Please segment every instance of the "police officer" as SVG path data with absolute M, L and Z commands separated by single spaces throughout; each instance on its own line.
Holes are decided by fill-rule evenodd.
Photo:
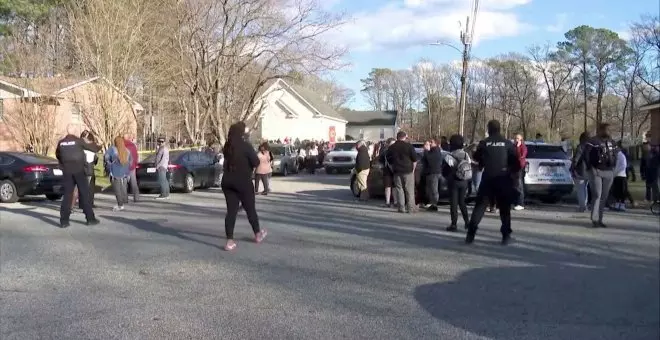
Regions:
M 64 195 L 62 201 L 60 212 L 60 228 L 66 228 L 70 226 L 69 220 L 74 189 L 76 185 L 78 188 L 80 205 L 86 217 L 87 225 L 96 225 L 100 223 L 95 217 L 92 206 L 91 201 L 89 185 L 85 172 L 86 161 L 85 150 L 96 152 L 100 151 L 97 145 L 87 143 L 73 134 L 74 127 L 70 125 L 67 129 L 67 135 L 59 141 L 56 150 L 56 156 L 63 171 L 63 185 Z
M 502 136 L 499 120 L 490 120 L 487 125 L 488 137 L 480 142 L 473 156 L 474 160 L 483 167 L 482 179 L 478 190 L 476 202 L 469 224 L 465 242 L 469 244 L 473 243 L 480 222 L 485 212 L 490 200 L 495 199 L 499 209 L 501 222 L 502 244 L 506 244 L 510 241 L 511 227 L 511 205 L 514 200 L 516 192 L 515 184 L 521 170 L 514 144 Z

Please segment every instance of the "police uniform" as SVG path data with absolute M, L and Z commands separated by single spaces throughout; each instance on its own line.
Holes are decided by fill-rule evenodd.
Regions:
M 498 206 L 501 222 L 502 243 L 507 244 L 511 233 L 511 206 L 517 192 L 515 187 L 520 166 L 514 144 L 500 135 L 494 133 L 480 142 L 473 156 L 474 160 L 483 167 L 482 179 L 478 191 L 476 201 L 468 227 L 466 243 L 472 243 L 481 220 L 490 202 L 493 198 Z
M 60 212 L 60 227 L 65 228 L 69 226 L 69 219 L 71 211 L 72 200 L 75 186 L 78 187 L 80 205 L 86 217 L 87 225 L 95 225 L 99 223 L 94 214 L 91 201 L 89 185 L 85 172 L 86 162 L 85 150 L 94 152 L 98 152 L 99 148 L 92 144 L 88 144 L 78 137 L 73 135 L 68 135 L 59 141 L 56 150 L 56 157 L 59 162 L 63 172 L 63 185 L 64 195 L 62 201 Z

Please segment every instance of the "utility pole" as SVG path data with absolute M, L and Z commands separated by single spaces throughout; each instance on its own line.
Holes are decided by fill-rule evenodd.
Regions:
M 466 32 L 469 28 L 469 24 L 470 18 L 468 17 L 466 21 L 466 26 L 465 31 L 462 31 L 460 35 L 461 43 L 463 44 L 462 59 L 462 71 L 460 80 L 461 82 L 461 89 L 459 107 L 459 127 L 458 132 L 460 135 L 464 135 L 465 113 L 466 107 L 467 85 L 467 77 L 469 54 L 469 49 L 471 42 L 470 35 Z

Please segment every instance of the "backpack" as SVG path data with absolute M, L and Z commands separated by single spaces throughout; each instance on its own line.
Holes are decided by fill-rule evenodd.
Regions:
M 460 161 L 454 154 L 450 153 L 449 156 L 454 159 L 452 167 L 454 168 L 455 177 L 459 180 L 471 180 L 473 175 L 473 171 L 471 159 L 467 153 L 463 151 L 466 156 Z
M 593 167 L 598 168 L 613 168 L 616 164 L 616 158 L 617 160 L 616 151 L 617 151 L 612 142 L 608 140 L 609 141 L 603 141 L 598 145 L 591 148 L 589 156 L 590 162 Z

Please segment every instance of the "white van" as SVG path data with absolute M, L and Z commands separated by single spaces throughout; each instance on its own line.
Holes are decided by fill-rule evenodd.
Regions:
M 542 202 L 549 203 L 555 203 L 561 200 L 565 196 L 573 193 L 574 182 L 570 171 L 571 161 L 569 156 L 564 150 L 562 145 L 557 145 L 539 142 L 525 142 L 528 151 L 527 158 L 527 164 L 525 168 L 526 175 L 524 179 L 526 195 L 539 198 Z

